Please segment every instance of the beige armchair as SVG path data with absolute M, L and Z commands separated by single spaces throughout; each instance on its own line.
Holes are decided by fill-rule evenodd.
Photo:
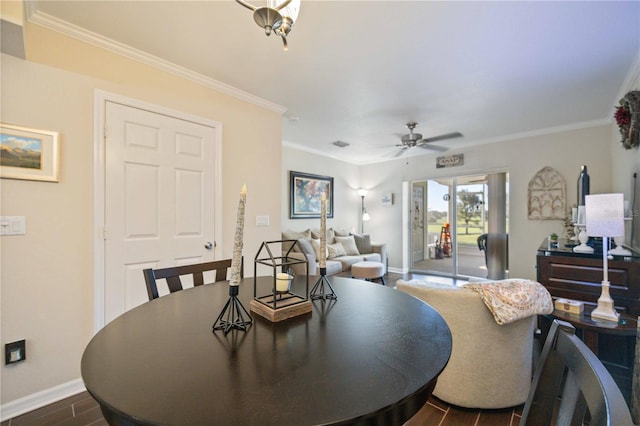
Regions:
M 533 344 L 535 315 L 506 325 L 498 325 L 477 292 L 467 288 L 426 282 L 418 280 L 405 281 L 399 280 L 395 286 L 398 290 L 414 296 L 429 304 L 441 314 L 451 330 L 453 342 L 451 359 L 438 379 L 433 395 L 444 401 L 461 407 L 495 409 L 515 406 L 526 402 L 531 383 Z

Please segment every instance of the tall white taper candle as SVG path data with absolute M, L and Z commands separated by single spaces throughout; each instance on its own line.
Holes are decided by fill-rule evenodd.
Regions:
M 230 285 L 234 286 L 238 286 L 241 278 L 241 267 L 243 243 L 243 234 L 245 213 L 246 195 L 246 184 L 242 187 L 237 211 L 236 226 L 233 250 Z
M 320 242 L 320 249 L 319 268 L 326 268 L 326 213 L 326 195 L 323 191 L 321 198 L 321 211 Z

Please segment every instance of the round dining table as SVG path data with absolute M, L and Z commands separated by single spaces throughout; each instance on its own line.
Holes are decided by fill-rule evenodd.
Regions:
M 444 319 L 430 306 L 413 297 L 386 286 L 349 278 L 329 277 L 337 300 L 312 300 L 312 312 L 275 323 L 252 313 L 253 322 L 247 330 L 213 331 L 212 326 L 229 297 L 228 282 L 208 284 L 176 292 L 145 303 L 119 316 L 99 331 L 85 349 L 81 363 L 82 378 L 88 391 L 98 402 L 109 424 L 176 425 L 301 425 L 368 424 L 401 425 L 414 415 L 426 402 L 450 357 L 452 344 L 451 333 Z M 242 279 L 238 298 L 247 309 L 254 294 L 254 277 Z M 270 292 L 273 277 L 258 277 L 255 284 L 258 293 Z M 304 277 L 296 277 L 293 288 L 305 294 Z

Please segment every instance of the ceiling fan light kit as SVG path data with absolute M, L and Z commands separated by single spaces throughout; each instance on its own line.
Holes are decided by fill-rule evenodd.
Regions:
M 298 16 L 300 8 L 300 0 L 267 0 L 267 6 L 257 7 L 243 0 L 236 0 L 236 2 L 254 12 L 254 19 L 257 25 L 264 29 L 267 36 L 274 32 L 282 38 L 284 50 L 288 50 L 287 37 L 291 30 Z

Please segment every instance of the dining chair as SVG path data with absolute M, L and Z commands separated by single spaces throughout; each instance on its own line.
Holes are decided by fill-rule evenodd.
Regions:
M 204 272 L 215 271 L 214 282 L 223 281 L 227 279 L 227 272 L 232 263 L 232 259 L 221 260 L 203 263 L 184 265 L 179 266 L 155 269 L 148 268 L 143 270 L 148 296 L 150 301 L 159 297 L 157 281 L 165 278 L 169 291 L 172 293 L 183 289 L 181 277 L 191 275 L 193 279 L 194 286 L 204 285 Z M 243 272 L 244 266 L 242 261 L 240 271 L 241 277 L 243 277 Z
M 577 425 L 588 424 L 592 426 L 608 425 L 615 426 L 633 426 L 632 420 L 624 398 L 619 388 L 605 367 L 592 351 L 575 335 L 575 329 L 570 323 L 555 319 L 552 325 L 544 345 L 534 376 L 531 389 L 523 410 L 520 426 L 547 425 Z

